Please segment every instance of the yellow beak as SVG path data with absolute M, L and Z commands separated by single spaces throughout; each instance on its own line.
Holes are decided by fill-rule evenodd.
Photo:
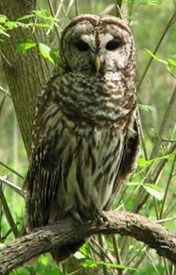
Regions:
M 100 58 L 98 54 L 96 54 L 95 59 L 95 65 L 96 73 L 98 73 L 100 69 L 101 63 L 100 62 Z

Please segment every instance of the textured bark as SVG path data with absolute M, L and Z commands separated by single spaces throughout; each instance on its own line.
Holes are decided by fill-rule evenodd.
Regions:
M 0 274 L 6 274 L 15 268 L 22 265 L 31 259 L 43 253 L 50 252 L 55 245 L 63 247 L 62 246 L 76 242 L 92 235 L 100 233 L 107 234 L 115 234 L 127 235 L 133 237 L 137 240 L 143 242 L 151 248 L 154 248 L 158 254 L 167 258 L 175 264 L 176 264 L 176 236 L 167 230 L 162 226 L 150 221 L 144 217 L 136 214 L 124 212 L 110 211 L 105 214 L 110 222 L 102 222 L 101 224 L 91 223 L 76 224 L 71 218 L 63 220 L 58 224 L 53 225 L 40 228 L 33 232 L 16 240 L 0 251 Z
M 48 38 L 45 34 L 44 30 L 34 29 L 27 29 L 17 28 L 9 32 L 10 37 L 8 38 L 4 36 L 2 37 L 4 41 L 1 48 L 1 57 L 5 74 L 11 95 L 23 139 L 28 156 L 30 152 L 31 142 L 31 131 L 36 97 L 41 91 L 48 78 L 51 76 L 52 68 L 51 63 L 42 57 L 37 48 L 21 53 L 16 53 L 16 48 L 19 43 L 23 43 L 27 41 L 49 43 Z M 8 19 L 13 21 L 22 16 L 27 14 L 36 8 L 36 0 L 0 0 L 0 13 L 6 15 Z

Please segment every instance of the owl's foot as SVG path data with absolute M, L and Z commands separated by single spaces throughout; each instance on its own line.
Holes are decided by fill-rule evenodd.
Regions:
M 100 212 L 102 213 L 96 213 L 95 217 L 95 221 L 96 221 L 98 225 L 99 223 L 99 225 L 103 223 L 108 223 L 108 219 L 104 212 Z

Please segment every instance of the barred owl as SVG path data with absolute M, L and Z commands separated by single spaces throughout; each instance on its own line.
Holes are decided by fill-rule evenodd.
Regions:
M 138 138 L 135 77 L 136 73 L 135 54 L 135 49 L 133 37 L 129 27 L 120 19 L 112 16 L 82 15 L 75 18 L 67 25 L 63 31 L 60 43 L 60 60 L 59 69 L 49 81 L 39 97 L 37 103 L 32 136 L 33 140 L 30 164 L 25 183 L 27 195 L 26 204 L 27 218 L 29 229 L 55 223 L 67 215 L 72 215 L 77 222 L 98 219 L 102 217 L 103 210 L 107 210 L 111 206 L 121 184 L 133 168 L 138 148 Z M 82 242 L 60 249 L 54 248 L 52 253 L 54 258 L 58 260 L 64 259 L 78 248 Z

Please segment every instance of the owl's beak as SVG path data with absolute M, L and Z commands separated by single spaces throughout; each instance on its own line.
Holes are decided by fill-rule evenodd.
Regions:
M 96 72 L 97 74 L 100 70 L 101 62 L 100 63 L 100 58 L 98 54 L 96 54 L 95 59 L 95 66 Z

